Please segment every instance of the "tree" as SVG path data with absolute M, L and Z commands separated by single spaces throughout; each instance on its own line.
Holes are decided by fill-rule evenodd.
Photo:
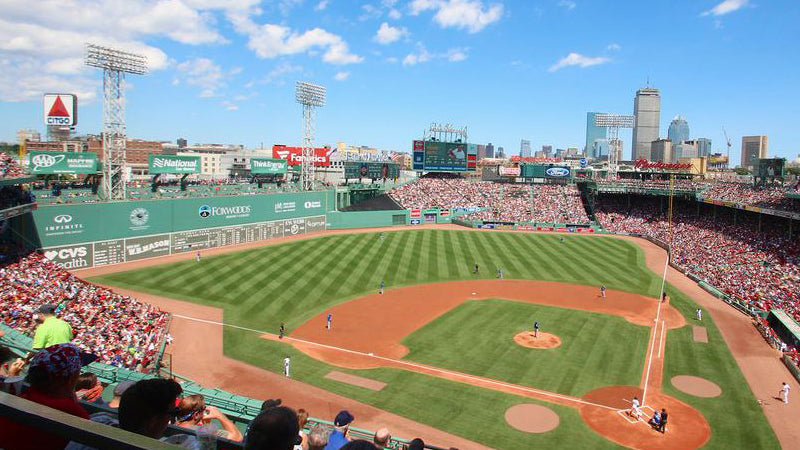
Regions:
M 743 167 L 738 167 L 734 169 L 734 170 L 737 175 L 749 175 L 751 172 L 747 169 Z

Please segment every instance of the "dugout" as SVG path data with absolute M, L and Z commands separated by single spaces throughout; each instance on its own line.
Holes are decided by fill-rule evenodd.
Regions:
M 781 340 L 791 347 L 800 348 L 800 325 L 790 316 L 782 310 L 771 310 L 768 316 L 767 320 L 771 328 L 774 330 Z

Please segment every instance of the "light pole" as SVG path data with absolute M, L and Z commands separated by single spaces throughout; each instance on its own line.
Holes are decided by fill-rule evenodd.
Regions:
M 313 190 L 314 186 L 314 146 L 315 124 L 314 112 L 315 108 L 324 107 L 326 99 L 326 88 L 322 86 L 316 85 L 310 83 L 297 81 L 296 86 L 296 101 L 303 106 L 303 144 L 301 166 L 301 182 L 302 190 Z

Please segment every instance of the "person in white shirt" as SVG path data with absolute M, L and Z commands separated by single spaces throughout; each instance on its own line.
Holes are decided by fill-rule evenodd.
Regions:
M 789 404 L 788 399 L 790 387 L 786 382 L 784 382 L 781 389 L 781 393 L 783 400 L 785 404 Z
M 284 359 L 284 374 L 286 377 L 290 377 L 290 367 L 291 361 L 289 356 L 286 356 Z

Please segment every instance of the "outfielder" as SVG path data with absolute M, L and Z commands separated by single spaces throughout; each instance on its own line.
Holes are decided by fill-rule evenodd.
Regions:
M 282 322 L 279 328 L 279 339 L 283 339 L 285 331 L 285 326 L 283 322 Z
M 382 279 L 380 286 L 380 294 L 384 294 L 385 288 L 385 283 Z
M 498 267 L 497 272 L 497 277 L 498 279 L 502 279 L 503 277 L 503 273 L 502 268 Z
M 327 320 L 326 327 L 327 330 L 330 330 L 332 325 L 332 314 L 329 312 L 327 316 Z
M 198 250 L 196 253 L 196 261 L 199 262 L 200 262 L 201 258 L 201 252 Z

